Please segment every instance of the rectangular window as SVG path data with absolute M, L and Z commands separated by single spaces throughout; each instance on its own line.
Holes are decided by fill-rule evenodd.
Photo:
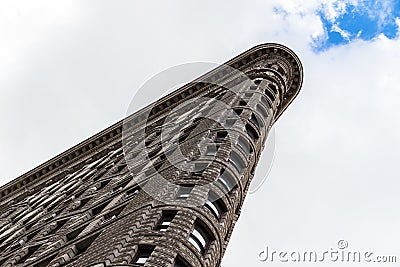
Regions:
M 155 246 L 145 245 L 140 245 L 137 253 L 132 263 L 134 263 L 138 265 L 144 265 L 147 261 L 154 250 Z
M 55 222 L 55 227 L 51 230 L 50 231 L 49 233 L 48 231 L 48 235 L 54 234 L 59 230 L 60 230 L 63 225 L 65 225 L 65 224 L 69 219 L 70 218 L 66 219 Z
M 74 239 L 85 229 L 87 225 L 85 225 L 83 226 L 78 228 L 74 230 L 66 235 L 67 241 L 68 242 Z
M 194 186 L 195 185 L 180 185 L 179 190 L 177 196 L 178 199 L 185 199 L 189 197 L 192 190 L 193 190 Z
M 37 246 L 33 246 L 26 248 L 27 251 L 25 255 L 21 258 L 19 260 L 17 263 L 23 263 L 27 261 L 35 252 L 39 249 L 40 245 L 35 245 Z
M 135 195 L 139 193 L 140 189 L 140 187 L 138 186 L 136 186 L 128 190 L 125 194 L 125 195 L 126 200 L 128 200 L 134 197 Z
M 235 124 L 236 120 L 237 119 L 232 118 L 228 118 L 226 121 L 225 125 L 228 127 L 231 127 Z
M 162 216 L 158 224 L 157 229 L 158 230 L 162 232 L 166 231 L 169 226 L 174 218 L 176 216 L 177 212 L 176 210 L 166 210 L 162 212 Z
M 201 177 L 206 168 L 209 166 L 209 163 L 195 163 L 194 169 L 192 173 L 193 176 Z
M 183 259 L 179 254 L 176 258 L 174 265 L 174 267 L 190 267 L 191 265 L 184 259 Z
M 104 224 L 108 222 L 117 218 L 124 209 L 127 206 L 125 205 L 111 211 L 104 215 L 104 217 L 101 223 L 102 224 Z
M 92 209 L 92 216 L 95 216 L 101 213 L 104 209 L 111 201 L 106 201 L 108 202 L 103 203 Z
M 206 155 L 209 156 L 215 156 L 220 146 L 218 145 L 212 144 L 214 145 L 208 145 L 206 151 Z
M 215 139 L 215 142 L 219 143 L 224 141 L 228 134 L 228 132 L 226 131 L 219 131 L 219 133 L 218 131 Z
M 77 259 L 83 254 L 87 251 L 87 250 L 92 244 L 95 240 L 100 234 L 102 232 L 98 232 L 98 233 L 92 235 L 82 240 L 75 244 L 76 252 L 71 262 L 76 260 Z

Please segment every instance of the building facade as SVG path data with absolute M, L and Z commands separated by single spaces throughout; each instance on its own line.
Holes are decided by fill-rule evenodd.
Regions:
M 287 47 L 276 44 L 263 44 L 249 50 L 119 122 L 50 160 L 0 188 L 0 266 L 94 266 L 202 267 L 219 266 L 238 217 L 270 128 L 297 95 L 302 85 L 303 71 L 298 57 Z

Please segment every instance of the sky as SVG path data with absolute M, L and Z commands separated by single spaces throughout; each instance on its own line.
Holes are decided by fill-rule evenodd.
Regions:
M 293 251 L 315 250 L 319 253 L 337 248 L 339 240 L 345 240 L 352 251 L 369 251 L 377 255 L 397 256 L 399 262 L 400 216 L 398 209 L 400 182 L 397 175 L 400 127 L 398 104 L 400 100 L 400 78 L 397 71 L 400 67 L 400 2 L 392 0 L 380 1 L 342 0 L 311 0 L 231 1 L 227 3 L 211 1 L 56 1 L 1 1 L 0 7 L 0 185 L 4 184 L 123 118 L 135 91 L 155 74 L 178 64 L 199 61 L 221 63 L 260 43 L 277 42 L 290 47 L 300 58 L 304 67 L 304 83 L 300 94 L 277 122 L 275 128 L 275 158 L 267 180 L 257 192 L 248 196 L 221 266 L 365 266 L 365 263 L 288 263 L 260 261 L 259 254 L 267 245 L 270 250 Z M 368 263 L 368 266 L 396 266 L 392 264 Z

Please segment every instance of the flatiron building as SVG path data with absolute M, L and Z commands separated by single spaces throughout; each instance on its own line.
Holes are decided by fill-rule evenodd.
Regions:
M 75 266 L 79 267 L 92 266 L 203 267 L 220 266 L 236 221 L 240 215 L 241 208 L 271 127 L 297 95 L 301 87 L 303 75 L 302 66 L 297 56 L 287 47 L 277 44 L 264 44 L 256 46 L 151 104 L 19 177 L 0 188 L 0 266 Z

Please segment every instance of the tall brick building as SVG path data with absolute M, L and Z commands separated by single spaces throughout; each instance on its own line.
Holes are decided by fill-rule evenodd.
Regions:
M 293 100 L 301 88 L 303 72 L 300 61 L 291 50 L 279 44 L 265 44 L 254 47 L 201 77 L 175 91 L 59 155 L 0 188 L 0 266 L 154 266 L 165 267 L 200 266 L 219 266 L 240 211 L 269 131 L 272 125 Z

